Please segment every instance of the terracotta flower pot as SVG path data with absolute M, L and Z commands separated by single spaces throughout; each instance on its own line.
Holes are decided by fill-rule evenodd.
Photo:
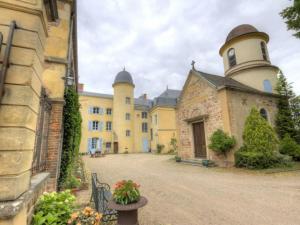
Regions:
M 117 204 L 114 200 L 112 200 L 108 203 L 108 207 L 112 209 L 114 209 L 118 211 L 118 214 L 117 225 L 139 225 L 138 218 L 138 209 L 146 205 L 148 201 L 145 197 L 141 196 L 139 201 L 135 203 L 133 203 L 126 205 Z

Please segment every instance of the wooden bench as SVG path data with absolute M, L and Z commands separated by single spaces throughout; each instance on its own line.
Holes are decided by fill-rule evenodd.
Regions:
M 111 209 L 108 208 L 108 203 L 110 199 L 111 201 L 112 195 L 109 184 L 103 183 L 99 181 L 96 173 L 92 173 L 91 177 L 92 185 L 92 192 L 90 201 L 94 203 L 95 207 L 96 210 L 103 215 L 102 220 L 102 222 L 106 222 L 113 221 L 117 220 L 117 213 L 115 210 Z

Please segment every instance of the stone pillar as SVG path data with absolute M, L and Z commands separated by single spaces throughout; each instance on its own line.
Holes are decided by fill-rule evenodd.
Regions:
M 46 169 L 50 174 L 50 178 L 47 183 L 47 190 L 50 191 L 55 191 L 57 188 L 57 183 L 59 175 L 60 169 L 59 171 L 60 166 L 61 156 L 62 143 L 63 133 L 63 111 L 64 101 L 63 99 L 61 100 L 50 100 L 52 105 L 52 108 L 50 118 L 48 138 L 48 152 Z

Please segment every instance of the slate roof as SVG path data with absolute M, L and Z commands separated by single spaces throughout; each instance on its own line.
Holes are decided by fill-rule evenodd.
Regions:
M 140 98 L 135 98 L 134 101 L 135 109 L 149 110 L 151 108 L 152 104 L 152 100 L 148 99 L 144 99 L 143 97 L 138 97 Z
M 162 94 L 155 98 L 154 99 L 152 103 L 152 107 L 159 106 L 176 107 L 178 100 L 179 95 L 180 97 L 181 92 L 180 90 L 168 89 L 162 93 Z
M 231 78 L 217 75 L 210 74 L 203 72 L 199 71 L 195 71 L 198 76 L 202 77 L 207 80 L 207 81 L 213 85 L 218 89 L 224 88 L 225 87 L 243 91 L 252 92 L 259 93 L 257 94 L 271 95 L 275 95 L 275 94 L 264 92 L 248 86 L 237 81 Z
M 92 92 L 88 92 L 84 91 L 85 92 L 79 92 L 79 95 L 84 96 L 100 97 L 104 98 L 113 99 L 113 95 L 108 94 L 104 94 Z
M 114 85 L 118 83 L 127 83 L 133 85 L 134 85 L 132 77 L 130 73 L 125 70 L 125 67 L 124 70 L 119 72 L 116 76 L 113 84 Z

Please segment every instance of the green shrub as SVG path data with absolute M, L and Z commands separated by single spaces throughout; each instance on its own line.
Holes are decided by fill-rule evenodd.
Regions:
M 247 118 L 245 124 L 243 135 L 243 141 L 244 146 L 248 151 L 261 152 L 276 152 L 278 149 L 278 143 L 279 143 L 278 139 L 274 130 L 270 125 L 260 114 L 256 108 L 252 108 L 250 114 Z
M 70 192 L 68 189 L 67 191 L 56 193 L 57 192 L 48 193 L 44 193 L 39 199 L 36 206 L 35 212 L 33 216 L 33 220 L 32 224 L 35 225 L 56 224 L 59 225 L 67 224 L 67 222 L 74 208 L 74 204 L 75 198 Z
M 181 157 L 176 155 L 175 157 L 174 157 L 176 162 L 181 162 Z
M 160 154 L 163 150 L 165 146 L 160 144 L 157 144 L 157 153 Z
M 115 188 L 113 195 L 113 198 L 116 203 L 120 204 L 125 205 L 139 201 L 140 197 L 139 187 L 141 186 L 135 183 L 131 180 L 125 181 L 127 180 L 123 180 L 116 183 Z
M 287 163 L 288 159 L 280 154 L 279 155 L 278 148 L 278 140 L 275 132 L 269 124 L 259 113 L 256 108 L 252 108 L 250 114 L 246 120 L 243 134 L 243 138 L 244 142 L 242 147 L 235 153 L 235 163 L 236 167 L 244 167 L 252 169 L 263 169 L 273 167 Z
M 177 143 L 177 139 L 173 137 L 172 139 L 171 137 L 170 146 L 171 147 L 169 153 L 177 153 L 178 147 Z
M 279 150 L 281 154 L 289 155 L 290 156 L 295 160 L 300 160 L 300 147 L 293 138 L 291 138 L 289 134 L 286 134 L 282 140 L 281 141 L 279 146 Z
M 76 178 L 75 176 L 71 174 L 71 175 L 68 176 L 65 181 L 63 185 L 63 188 L 66 189 L 71 189 L 80 187 L 81 183 L 81 182 L 80 178 Z
M 236 167 L 245 167 L 249 169 L 263 169 L 273 167 L 276 162 L 275 157 L 274 159 L 275 154 L 266 154 L 262 152 L 239 151 L 238 151 L 236 152 L 235 153 L 235 163 Z
M 210 141 L 209 148 L 216 152 L 218 154 L 222 154 L 226 157 L 227 152 L 228 152 L 235 146 L 236 142 L 235 138 L 233 136 L 231 137 L 222 130 L 220 129 L 218 129 L 218 130 L 214 132 L 210 138 Z

